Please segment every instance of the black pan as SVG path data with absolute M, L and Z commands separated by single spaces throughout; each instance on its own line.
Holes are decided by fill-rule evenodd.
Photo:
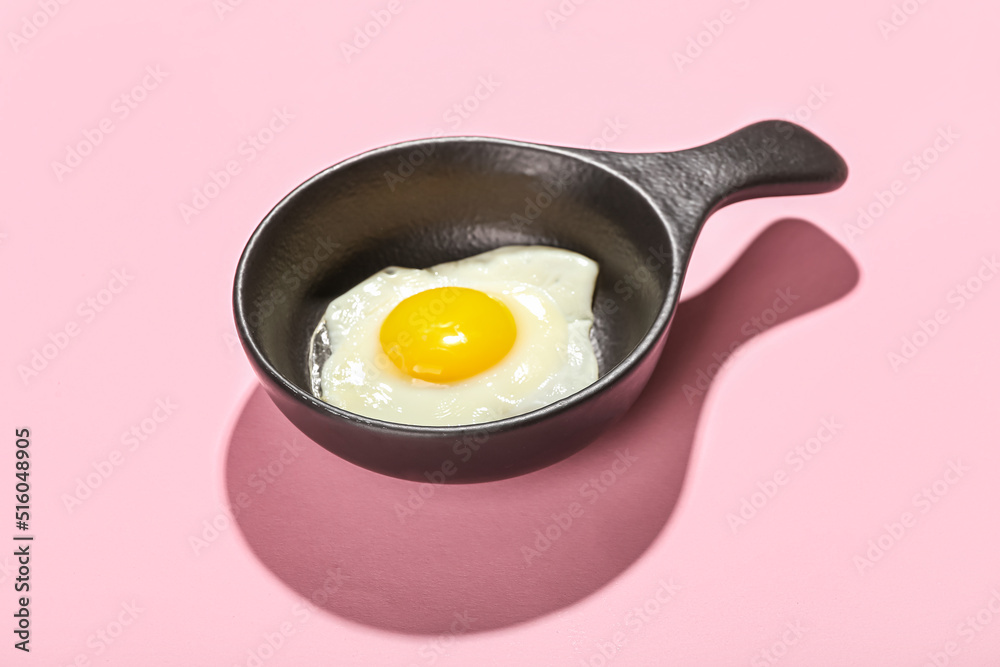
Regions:
M 330 451 L 367 469 L 406 479 L 436 482 L 475 482 L 505 478 L 541 468 L 578 451 L 628 410 L 645 384 L 662 350 L 694 243 L 705 220 L 720 207 L 748 198 L 822 193 L 837 189 L 848 176 L 844 160 L 829 146 L 804 128 L 782 121 L 762 121 L 715 142 L 679 152 L 631 154 L 556 147 L 490 138 L 440 138 L 403 143 L 373 150 L 332 166 L 296 188 L 266 216 L 249 240 L 236 270 L 233 309 L 241 342 L 260 381 L 278 408 L 307 436 Z M 592 337 L 600 366 L 599 380 L 576 394 L 533 412 L 481 425 L 449 427 L 413 426 L 381 421 L 353 414 L 318 400 L 311 392 L 310 339 L 330 300 L 389 265 L 423 268 L 512 244 L 558 246 L 584 254 L 599 263 Z

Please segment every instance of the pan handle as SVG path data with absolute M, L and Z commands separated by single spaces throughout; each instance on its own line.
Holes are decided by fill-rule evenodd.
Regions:
M 718 140 L 698 147 L 669 153 L 630 154 L 590 151 L 591 156 L 626 175 L 648 192 L 676 228 L 689 250 L 705 220 L 723 206 L 751 198 L 824 193 L 838 189 L 847 179 L 848 169 L 842 157 L 825 142 L 803 127 L 786 121 L 769 120 L 752 124 Z

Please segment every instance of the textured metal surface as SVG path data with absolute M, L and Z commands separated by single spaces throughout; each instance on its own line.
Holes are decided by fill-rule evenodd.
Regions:
M 450 460 L 459 464 L 449 482 L 481 481 L 524 473 L 558 460 L 578 450 L 627 410 L 645 383 L 661 349 L 694 241 L 707 216 L 724 205 L 752 197 L 826 192 L 838 188 L 846 178 L 846 164 L 829 146 L 804 129 L 778 120 L 752 125 L 709 145 L 675 153 L 629 154 L 570 149 L 483 138 L 434 139 L 380 148 L 338 164 L 304 183 L 272 210 L 251 237 L 235 275 L 234 308 L 237 328 L 252 365 L 276 405 L 309 437 L 342 457 L 379 472 L 420 481 Z M 391 264 L 421 268 L 511 244 L 543 244 L 569 248 L 599 262 L 594 334 L 602 376 L 596 384 L 564 400 L 531 413 L 480 426 L 421 427 L 387 423 L 352 415 L 314 398 L 310 367 L 311 338 L 328 301 L 377 271 Z M 475 444 L 474 456 L 456 462 L 456 443 Z

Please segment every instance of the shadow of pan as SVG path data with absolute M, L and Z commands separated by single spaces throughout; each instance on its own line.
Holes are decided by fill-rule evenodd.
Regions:
M 758 333 L 828 304 L 850 292 L 858 281 L 858 268 L 843 247 L 812 224 L 799 220 L 781 220 L 768 227 L 710 289 L 680 304 L 662 356 L 643 394 L 627 415 L 582 452 L 548 468 L 513 479 L 473 485 L 429 485 L 382 476 L 347 463 L 308 440 L 285 419 L 259 387 L 250 397 L 232 433 L 226 468 L 228 496 L 243 535 L 253 552 L 277 577 L 317 607 L 358 623 L 403 633 L 432 634 L 448 632 L 462 615 L 472 620 L 468 631 L 482 631 L 517 624 L 573 604 L 607 584 L 638 558 L 665 527 L 681 493 L 702 404 L 720 361 Z

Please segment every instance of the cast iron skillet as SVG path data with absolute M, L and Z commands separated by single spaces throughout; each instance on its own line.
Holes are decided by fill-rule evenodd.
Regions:
M 703 146 L 671 153 L 630 154 L 556 147 L 488 138 L 440 138 L 409 142 L 376 149 L 332 166 L 296 188 L 266 216 L 249 240 L 236 270 L 233 309 L 241 342 L 260 381 L 278 408 L 307 436 L 335 454 L 365 468 L 405 479 L 438 482 L 475 482 L 505 478 L 541 468 L 576 452 L 627 411 L 645 384 L 661 352 L 696 236 L 707 217 L 725 205 L 755 197 L 822 193 L 837 189 L 848 176 L 844 160 L 829 146 L 804 128 L 782 121 L 764 121 Z M 476 426 L 440 427 L 402 425 L 359 416 L 324 403 L 310 392 L 309 340 L 330 300 L 387 265 L 422 268 L 511 244 L 543 244 L 575 250 L 599 262 L 593 337 L 600 367 L 599 381 L 568 398 L 527 414 Z

